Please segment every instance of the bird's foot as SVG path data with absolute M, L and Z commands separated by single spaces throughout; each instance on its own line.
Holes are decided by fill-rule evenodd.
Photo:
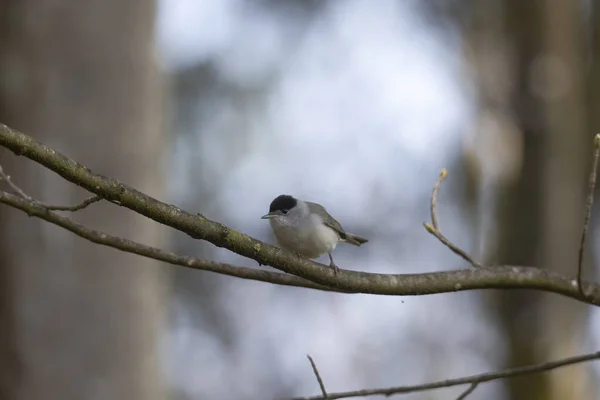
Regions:
M 339 271 L 339 268 L 335 263 L 331 262 L 330 265 L 331 269 L 332 267 L 334 271 L 334 275 L 337 275 Z
M 330 267 L 334 269 L 334 275 L 337 275 L 339 271 L 339 268 L 334 262 L 331 252 L 328 253 L 328 254 L 330 261 Z

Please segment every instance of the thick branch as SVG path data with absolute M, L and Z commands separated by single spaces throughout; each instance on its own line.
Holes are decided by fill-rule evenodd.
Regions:
M 578 291 L 576 280 L 534 267 L 515 267 L 511 266 L 460 270 L 433 273 L 388 275 L 341 270 L 336 276 L 330 268 L 303 258 L 279 248 L 266 244 L 200 215 L 194 215 L 152 198 L 113 179 L 101 176 L 52 149 L 35 141 L 30 137 L 0 124 L 0 145 L 41 164 L 71 182 L 107 200 L 183 232 L 195 238 L 204 240 L 254 260 L 319 284 L 343 291 L 387 295 L 420 295 L 478 289 L 534 289 L 556 293 L 594 305 L 600 304 L 600 285 L 582 281 L 585 297 Z
M 114 248 L 119 250 L 164 262 L 189 268 L 207 271 L 240 278 L 267 282 L 275 284 L 308 288 L 329 291 L 337 290 L 323 286 L 292 275 L 238 266 L 187 256 L 179 255 L 123 238 L 112 236 L 102 232 L 90 229 L 69 218 L 50 211 L 33 200 L 27 200 L 19 196 L 0 191 L 0 202 L 9 205 L 26 213 L 30 216 L 36 217 L 58 226 L 94 243 Z
M 95 243 L 160 261 L 175 265 L 217 273 L 225 275 L 283 285 L 337 292 L 349 292 L 317 284 L 305 279 L 291 275 L 243 267 L 187 256 L 179 255 L 122 238 L 112 236 L 98 231 L 92 230 L 76 222 L 69 218 L 47 210 L 34 201 L 29 201 L 15 195 L 0 191 L 0 202 L 20 210 L 31 216 L 36 217 L 63 228 L 83 238 Z M 538 272 L 535 268 L 519 267 L 499 267 L 490 270 L 491 275 L 486 277 L 473 270 L 462 270 L 424 274 L 389 275 L 389 277 L 400 277 L 405 280 L 404 284 L 399 283 L 396 288 L 400 295 L 411 295 L 439 293 L 458 290 L 466 290 L 462 285 L 462 281 L 481 281 L 478 287 L 478 283 L 473 283 L 475 288 L 486 288 L 486 285 L 493 285 L 505 278 L 510 281 L 513 273 L 515 277 L 528 274 L 528 270 Z M 428 280 L 435 282 L 447 282 L 436 292 L 430 290 L 435 290 L 437 285 L 430 286 L 429 291 L 416 292 L 411 288 L 426 287 Z

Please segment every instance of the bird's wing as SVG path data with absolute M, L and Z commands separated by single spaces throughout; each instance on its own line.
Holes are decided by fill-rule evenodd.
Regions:
M 341 224 L 330 215 L 322 205 L 316 203 L 310 202 L 306 202 L 308 206 L 311 213 L 315 213 L 321 216 L 325 225 L 331 228 L 339 234 L 342 239 L 346 239 L 346 233 Z

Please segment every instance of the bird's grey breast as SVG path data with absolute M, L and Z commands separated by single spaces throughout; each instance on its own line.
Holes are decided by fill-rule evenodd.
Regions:
M 291 212 L 284 218 L 278 218 L 270 220 L 271 225 L 276 237 L 277 241 L 280 246 L 297 252 L 309 258 L 315 258 L 334 249 L 339 239 L 338 233 L 325 225 L 319 215 L 310 212 L 310 211 L 305 203 L 299 208 Z

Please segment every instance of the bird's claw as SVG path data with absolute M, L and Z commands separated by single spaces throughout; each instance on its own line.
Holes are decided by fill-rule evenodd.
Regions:
M 339 267 L 334 263 L 332 263 L 334 262 L 330 263 L 330 267 L 333 268 L 334 272 L 334 275 L 337 275 L 339 271 Z

